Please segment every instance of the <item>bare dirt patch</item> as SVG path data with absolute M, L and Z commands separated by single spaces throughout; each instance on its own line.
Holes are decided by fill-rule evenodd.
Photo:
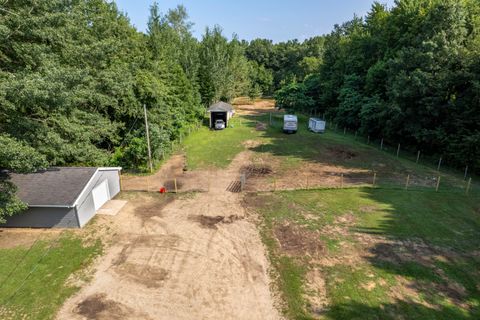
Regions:
M 241 172 L 245 174 L 249 177 L 259 177 L 269 175 L 273 172 L 273 170 L 271 166 L 267 164 L 253 164 L 246 166 L 242 167 Z
M 311 270 L 309 270 L 306 276 L 306 293 L 304 297 L 308 303 L 308 308 L 310 312 L 314 315 L 319 316 L 324 313 L 325 309 L 328 305 L 328 301 L 325 280 L 323 275 L 318 268 L 314 268 Z
M 159 200 L 152 203 L 146 203 L 135 208 L 134 214 L 141 219 L 143 224 L 150 219 L 154 217 L 162 217 L 162 209 L 174 200 L 174 197 L 166 195 L 161 195 L 163 199 L 159 199 Z
M 35 242 L 49 240 L 57 236 L 63 231 L 58 230 L 44 229 L 26 229 L 0 228 L 0 249 L 9 249 L 17 247 L 25 247 L 27 248 L 34 244 Z
M 314 257 L 320 256 L 325 250 L 325 245 L 318 237 L 319 233 L 310 231 L 292 224 L 284 224 L 275 227 L 274 232 L 276 238 L 280 244 L 282 251 L 290 255 L 300 257 L 307 255 Z
M 236 221 L 244 219 L 244 217 L 241 217 L 237 215 L 223 216 L 210 216 L 201 215 L 197 216 L 191 216 L 190 219 L 198 223 L 203 227 L 210 229 L 218 229 L 217 225 L 221 223 L 222 224 L 230 224 Z
M 148 288 L 157 288 L 161 287 L 163 282 L 167 279 L 169 273 L 165 269 L 142 265 L 143 264 L 127 263 L 123 263 L 118 267 L 116 268 L 116 272 L 122 276 L 129 278 L 136 283 L 142 284 Z
M 328 147 L 327 149 L 329 152 L 329 154 L 338 160 L 350 160 L 354 158 L 358 155 L 357 153 L 345 147 L 341 146 L 337 146 L 333 147 Z
M 124 319 L 132 314 L 132 310 L 124 305 L 120 303 L 107 299 L 107 294 L 96 294 L 87 298 L 77 305 L 76 313 L 83 316 L 88 319 L 112 319 L 117 320 Z
M 241 203 L 243 195 L 226 191 L 229 184 L 237 179 L 241 167 L 249 163 L 250 156 L 249 152 L 239 154 L 228 168 L 215 171 L 191 171 L 201 179 L 214 181 L 207 192 L 167 196 L 143 192 L 122 193 L 121 198 L 127 199 L 128 203 L 117 216 L 102 216 L 102 220 L 111 230 L 113 236 L 103 256 L 95 264 L 92 280 L 75 295 L 67 301 L 57 315 L 57 319 L 83 320 L 87 317 L 76 312 L 78 305 L 86 301 L 82 313 L 86 313 L 90 303 L 100 302 L 94 309 L 94 319 L 253 319 L 278 320 L 280 316 L 275 308 L 276 302 L 272 294 L 268 274 L 269 266 L 261 240 L 255 225 L 246 215 Z M 113 308 L 116 302 L 122 303 L 116 307 L 119 311 Z
M 175 154 L 163 165 L 159 171 L 152 175 L 139 176 L 129 175 L 122 175 L 122 191 L 146 191 L 158 193 L 161 188 L 166 188 L 168 192 L 175 192 L 175 179 L 177 186 L 177 192 L 192 192 L 207 191 L 209 183 L 211 179 L 210 174 L 212 173 L 207 170 L 203 171 L 186 171 L 186 162 L 184 154 Z
M 237 98 L 233 103 L 235 107 L 236 112 L 243 115 L 260 115 L 264 114 L 268 112 L 282 112 L 275 109 L 275 101 L 272 99 L 264 99 L 255 101 L 252 103 L 249 99 L 241 98 Z

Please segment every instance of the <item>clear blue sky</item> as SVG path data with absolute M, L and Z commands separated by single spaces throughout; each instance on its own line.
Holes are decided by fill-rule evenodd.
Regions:
M 234 33 L 238 34 L 239 38 L 249 40 L 256 38 L 267 38 L 278 42 L 296 38 L 300 40 L 314 36 L 329 33 L 335 24 L 339 24 L 351 19 L 355 14 L 363 16 L 369 11 L 374 0 L 158 0 L 162 13 L 182 3 L 187 9 L 191 20 L 194 24 L 194 35 L 200 38 L 206 27 L 218 24 L 223 27 L 225 35 L 229 37 Z M 149 7 L 155 0 L 114 0 L 121 11 L 125 12 L 138 30 L 145 31 L 149 13 Z M 393 6 L 394 0 L 380 0 L 379 2 L 387 4 L 389 7 Z

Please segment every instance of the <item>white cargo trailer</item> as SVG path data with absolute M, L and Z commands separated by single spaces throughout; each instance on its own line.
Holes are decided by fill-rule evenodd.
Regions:
M 317 133 L 324 133 L 325 131 L 326 126 L 326 122 L 323 120 L 316 118 L 310 118 L 309 121 L 309 127 L 308 125 L 309 130 L 310 130 Z
M 298 129 L 298 120 L 297 116 L 293 115 L 284 115 L 284 120 L 283 131 L 286 133 L 296 133 Z

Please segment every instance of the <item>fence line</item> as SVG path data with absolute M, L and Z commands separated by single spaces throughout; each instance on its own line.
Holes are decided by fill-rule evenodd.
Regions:
M 469 175 L 470 172 L 468 163 L 465 164 L 465 168 L 463 171 L 459 171 L 458 166 L 448 166 L 445 160 L 445 156 L 440 154 L 436 161 L 433 156 L 422 156 L 422 151 L 420 150 L 417 151 L 416 156 L 409 157 L 408 155 L 413 152 L 405 148 L 403 151 L 403 158 L 408 160 L 415 159 L 415 163 L 424 165 L 431 166 L 435 165 L 437 172 L 440 172 L 442 168 L 448 172 L 453 173 L 458 175 L 463 174 L 464 181 L 468 181 L 468 178 L 473 177 Z M 388 145 L 384 138 L 380 138 L 379 145 L 379 149 L 382 151 L 388 152 L 388 150 L 394 150 L 395 147 Z M 330 119 L 327 123 L 328 128 L 332 129 L 334 132 L 338 133 L 338 124 L 333 122 Z M 401 158 L 402 151 L 400 143 L 396 147 L 396 153 L 397 157 Z M 372 145 L 372 138 L 369 134 L 365 139 L 367 145 Z M 362 137 L 358 133 L 358 131 L 355 131 L 354 136 L 355 140 L 359 141 L 358 137 Z M 341 132 L 345 135 L 349 132 L 347 127 L 344 127 L 343 132 Z M 407 154 L 405 157 L 405 152 Z
M 403 190 L 408 191 L 417 190 L 441 192 L 455 192 L 464 193 L 468 195 L 472 192 L 472 179 L 460 183 L 447 179 L 442 179 L 442 175 L 434 176 L 417 176 L 409 174 L 394 176 L 384 176 L 380 175 L 376 172 L 372 172 L 361 177 L 342 173 L 334 175 L 318 175 L 310 174 L 292 181 L 291 177 L 287 177 L 283 178 L 275 176 L 260 177 L 246 173 L 240 174 L 241 191 L 252 192 L 265 192 L 286 191 L 333 188 L 345 189 L 355 187 L 366 187 Z

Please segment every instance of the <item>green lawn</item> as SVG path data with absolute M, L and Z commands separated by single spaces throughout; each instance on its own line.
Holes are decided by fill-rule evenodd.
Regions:
M 480 236 L 480 207 L 477 197 L 469 197 L 456 193 L 442 193 L 366 188 L 356 188 L 341 190 L 318 190 L 254 194 L 246 203 L 259 212 L 262 218 L 262 236 L 268 248 L 272 263 L 279 277 L 278 285 L 286 301 L 285 313 L 291 319 L 313 319 L 313 313 L 309 309 L 308 288 L 306 281 L 308 270 L 318 269 L 325 280 L 326 296 L 328 303 L 317 316 L 324 319 L 478 319 L 480 315 Z M 316 239 L 325 249 L 318 261 L 305 253 L 295 256 L 285 252 L 275 234 L 276 227 L 286 224 L 311 232 L 319 232 Z M 376 240 L 370 242 L 362 240 L 366 236 L 374 236 Z M 345 224 L 341 217 L 347 217 L 353 222 Z M 323 264 L 322 259 L 337 262 Z
M 440 189 L 465 189 L 466 183 L 461 172 L 447 171 L 437 172 L 435 165 L 417 164 L 408 158 L 402 157 L 397 158 L 394 150 L 379 151 L 378 146 L 368 145 L 359 137 L 329 130 L 324 134 L 316 134 L 307 130 L 307 117 L 299 115 L 299 130 L 297 134 L 287 135 L 282 132 L 282 114 L 277 114 L 272 117 L 273 122 L 266 131 L 256 131 L 255 126 L 258 121 L 269 124 L 269 115 L 253 116 L 235 116 L 232 121 L 232 127 L 221 131 L 212 131 L 205 126 L 185 139 L 184 148 L 189 169 L 199 169 L 211 167 L 225 168 L 237 154 L 245 149 L 243 143 L 247 140 L 256 140 L 262 143 L 250 149 L 267 161 L 274 158 L 280 161 L 281 167 L 277 169 L 277 174 L 287 171 L 300 168 L 306 163 L 314 163 L 337 166 L 367 172 L 373 177 L 373 172 L 377 173 L 377 184 L 385 186 L 394 186 L 401 187 L 405 184 L 406 176 L 410 175 L 410 188 L 427 186 L 431 188 L 435 188 L 437 177 L 441 175 L 441 182 Z M 346 158 L 335 156 L 335 152 L 353 154 L 351 158 Z M 473 184 L 472 189 L 480 190 L 478 184 Z M 369 181 L 372 178 L 360 177 Z
M 68 297 L 72 295 L 79 288 L 65 284 L 70 275 L 80 270 L 91 262 L 96 255 L 100 254 L 101 250 L 100 242 L 89 245 L 83 244 L 81 239 L 71 233 L 67 232 L 48 241 L 40 241 L 35 243 L 30 250 L 26 247 L 17 247 L 9 249 L 0 249 L 0 319 L 53 319 L 58 309 Z
M 255 130 L 255 122 L 250 119 L 239 117 L 234 117 L 229 123 L 229 128 L 219 131 L 209 130 L 205 125 L 198 131 L 187 137 L 184 142 L 184 147 L 187 157 L 187 165 L 189 169 L 203 169 L 211 167 L 216 167 L 223 168 L 227 166 L 239 152 L 245 149 L 243 142 L 250 139 L 254 139 L 259 137 L 259 132 Z

